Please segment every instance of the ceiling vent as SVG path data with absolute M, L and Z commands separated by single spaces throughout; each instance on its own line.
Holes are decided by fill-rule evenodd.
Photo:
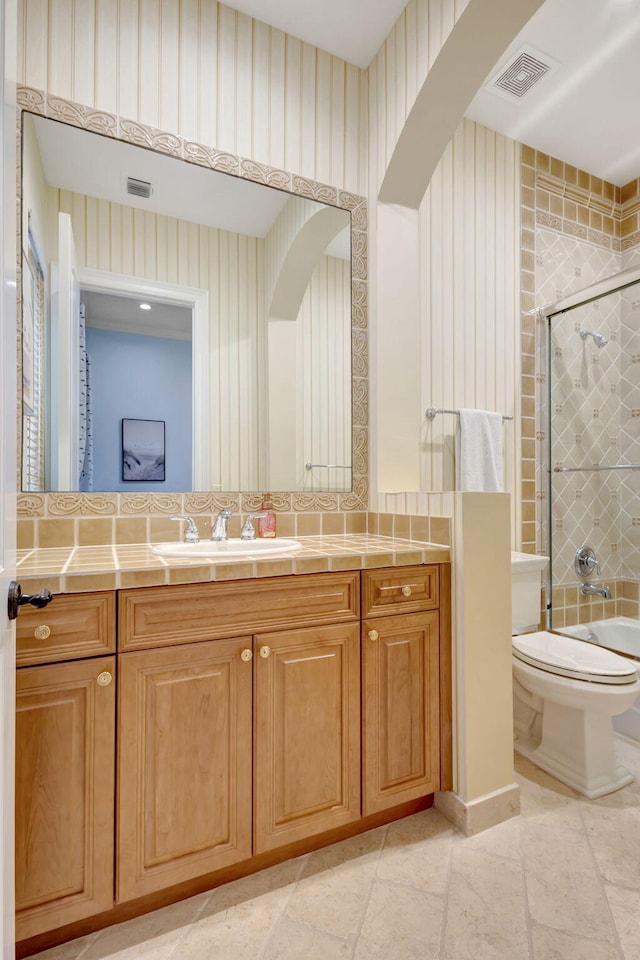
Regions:
M 506 66 L 502 66 L 492 78 L 487 86 L 492 92 L 505 96 L 509 99 L 522 100 L 542 78 L 548 75 L 557 64 L 553 59 L 529 47 L 522 49 L 515 54 Z
M 151 183 L 130 177 L 127 177 L 127 193 L 140 198 L 149 199 L 153 193 Z

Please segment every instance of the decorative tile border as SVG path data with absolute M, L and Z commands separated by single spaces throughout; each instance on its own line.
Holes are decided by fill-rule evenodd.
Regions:
M 520 272 L 521 330 L 521 445 L 520 453 L 521 469 L 520 507 L 521 511 L 521 547 L 524 552 L 536 553 L 536 493 L 534 476 L 536 460 L 535 379 L 535 345 L 536 341 L 535 290 L 536 171 L 535 167 L 536 151 L 523 145 L 521 155 L 521 268 Z
M 19 86 L 17 92 L 18 114 L 18 229 L 21 230 L 21 146 L 22 112 L 26 111 L 176 157 L 182 160 L 336 206 L 351 213 L 352 235 L 352 491 L 344 494 L 291 492 L 274 496 L 275 509 L 297 513 L 349 511 L 365 511 L 369 501 L 368 307 L 367 286 L 368 269 L 367 202 L 364 197 L 244 158 L 215 149 L 110 113 L 97 110 L 29 87 Z M 259 494 L 230 493 L 153 494 L 24 493 L 18 495 L 18 516 L 23 518 L 48 517 L 95 517 L 136 515 L 161 516 L 186 509 L 198 514 L 197 504 L 206 505 L 205 513 L 224 508 L 239 509 L 241 501 L 254 510 L 261 502 Z M 21 313 L 21 237 L 18 241 L 18 313 Z M 21 399 L 18 395 L 18 460 L 20 464 Z M 21 332 L 18 324 L 18 358 L 21 354 Z
M 555 196 L 585 207 L 613 219 L 621 219 L 622 211 L 621 188 L 598 179 L 595 187 L 596 178 L 583 174 L 585 181 L 588 177 L 588 183 L 569 182 L 565 176 L 554 176 L 540 168 L 541 159 L 537 159 L 536 188 Z M 538 152 L 537 158 L 544 156 Z M 568 165 L 563 165 L 566 169 Z
M 536 220 L 538 224 L 617 252 L 635 247 L 638 243 L 637 236 L 640 232 L 640 180 L 636 179 L 621 187 L 617 186 L 525 146 L 525 151 L 534 170 Z

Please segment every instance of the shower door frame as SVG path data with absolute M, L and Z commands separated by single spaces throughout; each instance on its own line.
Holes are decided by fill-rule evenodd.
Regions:
M 549 561 L 547 569 L 545 629 L 553 631 L 552 621 L 553 605 L 552 593 L 553 587 L 552 482 L 553 475 L 552 446 L 552 406 L 551 399 L 552 381 L 551 322 L 553 318 L 632 286 L 640 281 L 640 267 L 634 267 L 610 276 L 578 291 L 556 302 L 537 309 L 536 313 L 540 319 L 545 319 L 547 328 L 546 338 L 547 354 L 546 362 L 547 376 L 547 415 L 546 420 L 548 440 L 547 449 L 547 481 L 548 491 L 546 517 L 547 526 Z M 563 632 L 556 628 L 555 632 Z

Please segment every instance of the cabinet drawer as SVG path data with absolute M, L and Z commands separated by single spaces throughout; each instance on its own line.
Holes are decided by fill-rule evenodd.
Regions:
M 436 609 L 439 605 L 439 565 L 421 565 L 396 568 L 387 568 L 363 572 L 363 617 L 379 616 L 397 613 L 410 613 Z
M 41 610 L 23 606 L 16 622 L 17 665 L 22 666 L 92 657 L 115 652 L 115 595 L 112 591 L 71 595 L 56 595 L 50 605 Z
M 359 576 L 357 572 L 307 575 L 191 585 L 125 590 L 119 593 L 119 650 L 124 651 L 230 637 L 262 631 L 356 621 L 359 616 Z

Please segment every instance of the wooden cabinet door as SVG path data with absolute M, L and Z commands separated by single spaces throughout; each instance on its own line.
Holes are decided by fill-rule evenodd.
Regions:
M 16 937 L 19 941 L 111 908 L 114 901 L 114 766 L 115 740 L 115 656 L 74 662 L 24 668 L 17 671 L 16 767 Z
M 251 857 L 252 678 L 251 637 L 226 641 L 212 641 L 126 654 L 119 656 L 118 812 L 118 864 L 117 897 L 119 903 L 188 880 Z
M 255 636 L 255 707 L 254 852 L 258 853 L 311 836 L 360 818 L 360 723 L 359 630 L 356 624 L 331 626 Z
M 432 793 L 439 788 L 439 618 L 436 612 L 371 619 L 363 622 L 362 648 L 363 682 L 363 811 L 365 815 Z

